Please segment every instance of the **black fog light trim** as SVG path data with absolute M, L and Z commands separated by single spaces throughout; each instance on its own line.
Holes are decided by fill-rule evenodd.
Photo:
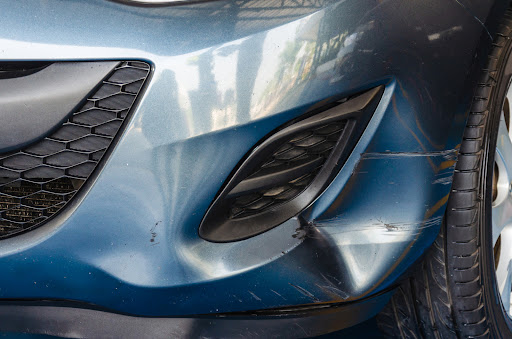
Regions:
M 377 106 L 383 92 L 383 87 L 381 86 L 344 101 L 340 101 L 309 113 L 307 118 L 287 124 L 269 136 L 253 149 L 241 164 L 210 207 L 200 225 L 199 233 L 202 238 L 215 242 L 226 242 L 242 240 L 266 231 L 280 224 L 301 212 L 324 190 L 339 170 L 352 150 Z

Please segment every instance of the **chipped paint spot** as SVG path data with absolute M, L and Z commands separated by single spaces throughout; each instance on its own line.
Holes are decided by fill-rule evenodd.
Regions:
M 294 234 L 291 236 L 294 238 L 301 240 L 305 239 L 307 236 L 307 235 L 303 227 L 301 226 L 296 229 Z
M 150 242 L 154 243 L 157 235 L 156 231 L 156 227 L 163 221 L 157 221 L 154 226 L 150 229 L 151 237 Z M 156 243 L 152 245 L 155 245 L 159 243 Z
M 398 229 L 398 227 L 394 226 L 395 225 L 385 223 L 384 225 L 388 231 L 397 231 Z

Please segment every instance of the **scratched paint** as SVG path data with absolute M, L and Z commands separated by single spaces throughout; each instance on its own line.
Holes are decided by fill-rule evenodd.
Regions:
M 307 235 L 305 241 L 313 248 L 328 252 L 335 257 L 335 261 L 339 268 L 330 274 L 340 281 L 339 285 L 326 285 L 325 281 L 313 283 L 314 292 L 311 285 L 303 285 L 312 293 L 329 295 L 336 300 L 348 295 L 348 300 L 374 293 L 385 288 L 414 261 L 435 238 L 442 223 L 458 152 L 455 148 L 446 150 L 422 152 L 374 152 L 362 153 L 341 194 L 325 208 L 321 199 L 311 207 L 310 219 L 305 218 L 302 226 Z M 422 188 L 418 189 L 417 183 L 422 183 Z
M 314 221 L 307 225 L 306 228 L 315 229 L 319 228 L 332 227 L 336 227 L 336 233 L 330 233 L 333 234 L 339 234 L 353 232 L 364 232 L 371 231 L 378 236 L 387 236 L 394 235 L 398 232 L 410 234 L 420 234 L 424 229 L 432 228 L 439 229 L 442 221 L 442 216 L 438 216 L 430 219 L 413 222 L 385 222 L 379 218 L 373 219 L 373 223 L 366 225 L 361 225 L 359 220 L 344 219 L 341 215 L 340 217 L 331 219 L 326 219 L 319 221 Z M 309 232 L 307 236 L 310 237 L 314 237 L 314 233 Z M 383 237 L 381 241 L 387 241 Z

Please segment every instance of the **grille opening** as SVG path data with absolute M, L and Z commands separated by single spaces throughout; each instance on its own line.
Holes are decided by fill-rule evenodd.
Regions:
M 271 134 L 248 154 L 212 204 L 204 217 L 199 228 L 199 235 L 207 240 L 215 242 L 225 242 L 242 240 L 266 231 L 280 224 L 301 212 L 323 191 L 341 167 L 355 145 L 377 105 L 383 92 L 382 86 L 346 100 L 342 100 L 306 114 L 308 118 L 290 123 Z
M 87 98 L 82 106 L 78 109 L 52 134 L 18 151 L 0 154 L 0 238 L 14 235 L 39 226 L 60 211 L 76 194 L 89 178 L 112 144 L 149 74 L 150 68 L 147 63 L 130 61 L 120 63 L 109 76 L 100 83 L 94 93 Z
M 37 72 L 43 69 L 52 64 L 52 62 L 36 61 L 19 61 L 15 62 L 0 62 L 0 79 L 14 78 L 29 75 Z

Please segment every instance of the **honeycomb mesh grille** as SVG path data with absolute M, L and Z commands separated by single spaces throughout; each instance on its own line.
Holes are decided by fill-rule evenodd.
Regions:
M 267 175 L 287 169 L 294 168 L 306 163 L 317 164 L 307 172 L 286 181 L 278 183 L 274 186 L 240 195 L 233 199 L 230 211 L 230 219 L 238 219 L 257 215 L 271 208 L 291 200 L 297 196 L 307 188 L 326 161 L 339 140 L 348 120 L 342 120 L 337 122 L 303 131 L 293 135 L 285 142 L 247 178 L 250 179 L 263 174 Z
M 150 69 L 148 64 L 141 62 L 121 62 L 77 111 L 52 134 L 35 143 L 15 152 L 0 154 L 0 238 L 12 235 L 38 226 L 63 208 L 83 185 L 97 166 L 119 131 L 144 83 L 148 76 Z

